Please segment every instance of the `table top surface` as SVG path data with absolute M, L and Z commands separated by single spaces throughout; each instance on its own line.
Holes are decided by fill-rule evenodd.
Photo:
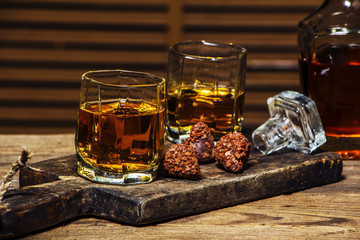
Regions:
M 121 224 L 103 219 L 90 217 L 72 220 L 48 229 L 26 235 L 23 239 L 141 239 L 256 239 L 260 238 L 275 239 L 330 239 L 360 239 L 360 160 L 343 160 L 343 179 L 338 182 L 293 193 L 269 198 L 199 214 L 172 220 L 143 227 L 137 227 Z M 29 160 L 33 163 L 39 161 L 74 154 L 74 134 L 59 134 L 57 135 L 0 135 L 0 177 L 4 176 L 21 153 L 23 146 L 30 148 L 35 155 Z M 12 182 L 11 188 L 18 188 L 18 174 Z

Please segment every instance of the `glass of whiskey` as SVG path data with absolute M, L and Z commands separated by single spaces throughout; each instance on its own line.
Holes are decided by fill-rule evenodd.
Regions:
M 165 131 L 165 79 L 146 73 L 122 70 L 100 70 L 85 73 L 82 77 L 78 121 L 75 142 L 77 157 L 77 166 L 78 174 L 92 181 L 96 182 L 123 185 L 152 182 L 155 178 L 164 149 Z
M 166 124 L 166 138 L 172 142 L 176 143 L 180 143 L 189 136 L 190 128 L 200 120 L 208 125 L 215 140 L 228 133 L 241 130 L 244 108 L 246 62 L 247 50 L 243 47 L 232 44 L 218 43 L 214 43 L 203 41 L 188 41 L 174 44 L 169 50 L 168 59 L 166 101 L 167 105 Z

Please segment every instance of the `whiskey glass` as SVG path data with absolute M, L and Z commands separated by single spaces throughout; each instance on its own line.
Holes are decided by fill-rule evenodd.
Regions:
M 75 142 L 78 161 L 77 162 L 78 174 L 94 182 L 124 185 L 150 182 L 155 179 L 164 148 L 165 128 L 164 124 L 165 114 L 165 79 L 146 73 L 122 70 L 101 70 L 88 72 L 82 75 L 79 114 Z
M 188 137 L 191 127 L 198 122 L 201 121 L 208 125 L 215 140 L 228 133 L 241 130 L 244 109 L 246 60 L 247 50 L 243 47 L 232 44 L 220 43 L 214 43 L 203 41 L 188 41 L 174 44 L 169 50 L 168 57 L 167 82 L 166 99 L 167 103 L 166 126 L 166 138 L 172 142 L 179 143 Z

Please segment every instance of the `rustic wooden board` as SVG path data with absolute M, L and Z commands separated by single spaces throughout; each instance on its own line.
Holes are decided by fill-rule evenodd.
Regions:
M 283 152 L 267 156 L 260 155 L 257 151 L 252 151 L 248 167 L 240 174 L 227 173 L 216 165 L 216 163 L 201 165 L 203 176 L 201 180 L 192 180 L 174 179 L 160 176 L 153 183 L 140 185 L 120 186 L 93 183 L 76 175 L 76 156 L 72 155 L 43 161 L 26 168 L 20 174 L 21 189 L 7 191 L 0 206 L 0 237 L 11 237 L 52 226 L 67 220 L 83 216 L 96 216 L 126 224 L 140 226 L 171 219 L 203 212 L 301 190 L 334 182 L 341 179 L 342 165 L 342 160 L 336 153 L 328 152 L 320 152 L 310 155 L 294 152 Z

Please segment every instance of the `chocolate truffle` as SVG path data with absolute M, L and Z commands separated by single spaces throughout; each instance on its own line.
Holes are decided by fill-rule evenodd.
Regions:
M 214 151 L 214 155 L 216 160 L 226 171 L 236 173 L 242 172 L 242 171 L 245 166 L 247 162 L 249 157 L 251 144 L 247 138 L 243 134 L 238 132 L 233 132 L 235 133 L 230 133 L 220 138 L 220 139 L 217 143 Z
M 166 151 L 164 159 L 162 163 L 162 169 L 165 174 L 172 177 L 175 177 L 191 179 L 197 179 L 201 177 L 201 173 L 198 161 L 195 154 L 193 150 L 190 146 L 183 144 L 174 144 Z
M 204 163 L 213 162 L 214 160 L 213 154 L 214 142 L 213 137 L 207 125 L 208 124 L 206 124 L 202 122 L 198 122 L 197 124 L 193 125 L 190 132 L 190 136 L 186 140 L 185 138 L 184 144 L 191 146 L 194 150 L 199 163 Z

